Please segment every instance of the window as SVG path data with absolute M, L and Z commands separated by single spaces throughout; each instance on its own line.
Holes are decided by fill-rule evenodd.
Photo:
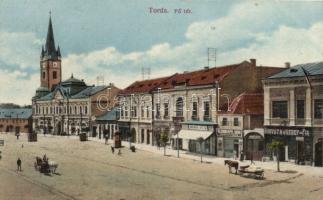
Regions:
M 314 118 L 317 119 L 323 119 L 323 99 L 315 99 L 314 102 Z
M 144 134 L 145 130 L 143 129 L 141 129 L 141 143 L 144 143 Z
M 304 119 L 304 100 L 297 100 L 297 111 L 296 109 L 297 114 L 297 118 L 302 119 Z
M 208 101 L 206 102 L 204 102 L 204 121 L 210 121 L 210 106 Z
M 141 106 L 141 118 L 144 118 L 144 106 Z
M 87 106 L 85 106 L 85 113 L 87 116 L 88 109 L 87 111 Z
M 137 117 L 137 107 L 136 106 L 132 106 L 131 113 L 131 117 Z
M 234 126 L 239 126 L 239 119 L 238 118 L 234 118 Z
M 128 117 L 128 107 L 126 105 L 125 110 L 125 117 Z
M 193 102 L 192 107 L 192 120 L 198 120 L 197 114 L 198 112 L 197 113 L 198 106 L 197 102 Z
M 222 121 L 222 126 L 227 126 L 228 124 L 227 118 L 223 118 Z
M 83 113 L 81 105 L 79 108 L 80 114 L 84 114 Z
M 287 101 L 273 101 L 272 104 L 272 117 L 275 118 L 288 118 L 288 112 L 287 105 Z
M 183 99 L 184 98 L 180 97 L 176 100 L 176 116 L 178 117 L 182 117 L 183 115 Z
M 169 110 L 168 103 L 164 103 L 164 118 L 168 118 L 169 116 Z
M 124 111 L 123 107 L 120 107 L 120 111 L 121 117 L 122 119 L 124 115 Z
M 147 106 L 146 109 L 146 117 L 149 118 L 150 117 L 149 110 L 149 106 Z
M 44 72 L 42 72 L 42 78 L 45 79 L 46 75 L 46 73 Z
M 156 118 L 159 119 L 160 117 L 160 105 L 158 102 L 156 105 Z
M 57 72 L 55 71 L 53 71 L 53 79 L 57 79 Z

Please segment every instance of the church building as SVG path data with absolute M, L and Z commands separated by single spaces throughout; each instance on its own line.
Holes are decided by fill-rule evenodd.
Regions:
M 32 108 L 33 130 L 38 133 L 61 135 L 76 135 L 82 132 L 86 132 L 90 136 L 95 137 L 98 133 L 97 128 L 95 123 L 96 117 L 100 116 L 112 109 L 117 101 L 115 97 L 118 94 L 119 90 L 114 84 L 96 86 L 94 85 L 87 85 L 82 78 L 82 80 L 75 78 L 72 73 L 71 77 L 66 80 L 62 81 L 62 65 L 60 47 L 55 45 L 52 21 L 50 16 L 46 42 L 45 46 L 42 47 L 40 59 L 40 87 L 36 90 L 36 94 L 32 99 Z

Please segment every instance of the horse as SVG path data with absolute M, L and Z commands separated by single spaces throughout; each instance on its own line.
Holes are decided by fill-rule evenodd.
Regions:
M 49 169 L 51 173 L 55 173 L 56 169 L 57 169 L 58 165 L 55 161 L 49 161 L 48 164 Z
M 238 170 L 239 164 L 237 161 L 225 160 L 224 161 L 224 165 L 228 165 L 229 169 L 229 173 L 232 173 L 231 168 L 234 167 L 236 171 L 236 175 Z

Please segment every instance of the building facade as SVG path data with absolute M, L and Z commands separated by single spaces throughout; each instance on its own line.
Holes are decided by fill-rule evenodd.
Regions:
M 90 136 L 96 137 L 99 132 L 95 122 L 96 117 L 100 116 L 113 108 L 117 102 L 116 96 L 120 90 L 112 84 L 99 86 L 92 85 L 92 86 L 87 85 L 84 81 L 76 78 L 72 74 L 70 78 L 64 81 L 61 80 L 62 78 L 61 52 L 59 46 L 56 49 L 51 19 L 50 17 L 47 36 L 45 47 L 42 48 L 40 62 L 40 86 L 36 91 L 36 95 L 32 98 L 33 128 L 37 133 L 64 135 L 75 135 L 85 131 Z
M 0 132 L 11 133 L 9 132 L 22 133 L 31 133 L 32 127 L 32 109 L 28 108 L 0 108 Z
M 243 155 L 243 159 L 254 160 L 261 160 L 263 155 L 263 143 L 264 139 L 263 134 L 263 93 L 243 93 L 235 98 L 230 105 L 228 110 L 224 110 L 219 113 L 219 120 L 218 141 L 217 145 L 218 153 L 217 155 L 221 157 L 235 158 L 239 158 Z
M 219 108 L 223 108 L 227 109 L 233 99 L 242 93 L 248 91 L 262 91 L 261 79 L 276 73 L 282 70 L 282 68 L 270 67 L 256 67 L 256 59 L 251 59 L 249 63 L 247 60 L 237 64 L 220 67 L 209 68 L 207 67 L 201 70 L 190 72 L 179 73 L 166 77 L 148 80 L 136 81 L 121 92 L 119 96 L 119 102 L 121 111 L 120 115 L 119 126 L 121 132 L 124 132 L 123 140 L 129 138 L 134 142 L 143 143 L 151 145 L 159 145 L 160 134 L 167 134 L 173 147 L 177 148 L 177 140 L 179 140 L 179 147 L 194 152 L 199 152 L 199 148 L 196 142 L 197 137 L 202 135 L 209 147 L 205 149 L 204 153 L 216 155 L 216 130 L 219 122 L 218 115 Z
M 266 154 L 270 156 L 271 152 L 268 146 L 273 140 L 278 140 L 283 141 L 285 146 L 281 150 L 280 156 L 281 160 L 291 161 L 300 164 L 305 164 L 318 166 L 322 166 L 322 154 L 323 122 L 323 62 L 302 64 L 287 69 L 264 80 L 264 121 L 266 144 Z

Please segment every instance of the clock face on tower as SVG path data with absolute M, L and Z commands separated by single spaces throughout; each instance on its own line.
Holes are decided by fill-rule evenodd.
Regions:
M 45 69 L 46 67 L 46 63 L 43 63 L 42 68 Z
M 57 63 L 54 62 L 53 65 L 54 68 L 57 67 Z

